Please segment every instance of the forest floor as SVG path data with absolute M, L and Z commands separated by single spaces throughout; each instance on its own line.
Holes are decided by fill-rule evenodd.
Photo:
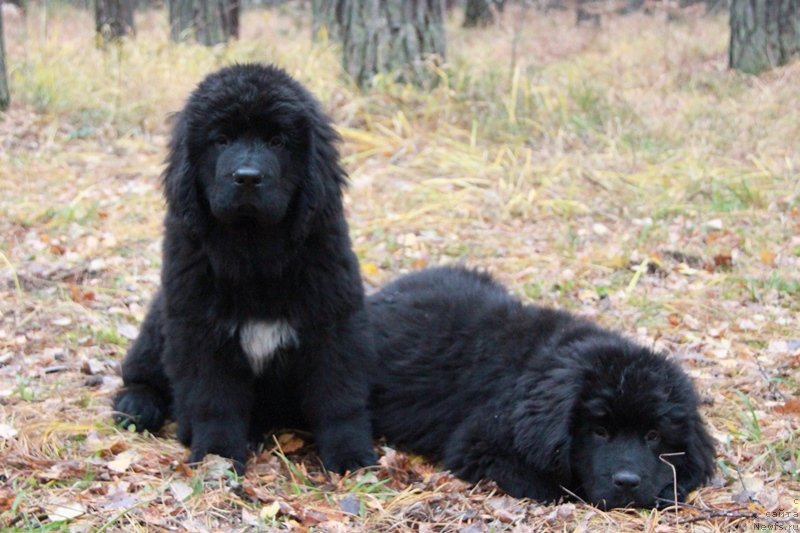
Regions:
M 102 530 L 483 531 L 720 531 L 800 527 L 800 154 L 800 63 L 751 78 L 726 70 L 728 24 L 724 17 L 642 15 L 604 18 L 602 28 L 575 27 L 572 14 L 512 11 L 490 28 L 463 30 L 458 15 L 448 23 L 448 59 L 435 86 L 422 91 L 379 78 L 370 91 L 358 91 L 342 75 L 334 46 L 311 42 L 307 14 L 297 8 L 246 12 L 240 41 L 214 49 L 168 43 L 164 12 L 141 13 L 137 38 L 106 50 L 96 49 L 89 13 L 52 5 L 47 12 L 33 7 L 26 20 L 8 10 L 5 23 L 13 105 L 0 119 L 0 515 L 0 530 Z M 252 60 L 281 64 L 316 93 L 339 127 L 351 183 L 346 200 L 351 232 L 370 291 L 403 273 L 430 265 L 461 263 L 489 270 L 524 300 L 570 309 L 673 355 L 693 377 L 702 398 L 702 410 L 717 445 L 717 476 L 678 509 L 602 511 L 579 502 L 548 506 L 506 496 L 489 481 L 469 486 L 422 459 L 379 445 L 380 465 L 342 477 L 323 473 L 312 443 L 304 435 L 283 433 L 250 460 L 246 477 L 236 479 L 225 462 L 211 458 L 197 470 L 185 467 L 186 450 L 175 439 L 172 425 L 156 436 L 122 432 L 111 423 L 110 395 L 120 385 L 119 364 L 158 285 L 163 201 L 159 187 L 171 116 L 202 76 L 221 65 Z

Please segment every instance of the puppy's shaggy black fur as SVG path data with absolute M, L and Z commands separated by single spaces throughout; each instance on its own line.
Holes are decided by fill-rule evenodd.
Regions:
M 392 443 L 438 460 L 460 477 L 473 482 L 485 477 L 494 480 L 511 495 L 551 502 L 570 493 L 603 507 L 652 506 L 673 501 L 673 464 L 677 474 L 677 491 L 680 498 L 713 475 L 713 444 L 698 413 L 698 398 L 686 374 L 674 363 L 609 331 L 563 312 L 521 304 L 488 276 L 456 267 L 426 270 L 401 278 L 368 299 L 368 307 L 381 367 L 371 400 L 375 433 Z
M 370 464 L 375 460 L 366 403 L 369 390 L 366 377 L 374 357 L 365 314 L 363 288 L 343 213 L 341 190 L 346 180 L 335 145 L 339 138 L 313 96 L 285 72 L 272 66 L 236 65 L 211 74 L 196 88 L 176 121 L 165 176 L 166 215 L 161 288 L 143 324 L 142 331 L 124 360 L 122 372 L 125 386 L 114 399 L 117 418 L 124 426 L 135 422 L 137 430 L 157 430 L 171 412 L 177 421 L 179 439 L 191 448 L 190 462 L 200 461 L 208 452 L 233 458 L 238 471 L 243 471 L 248 442 L 259 441 L 266 430 L 287 427 L 311 429 L 326 467 L 339 472 Z

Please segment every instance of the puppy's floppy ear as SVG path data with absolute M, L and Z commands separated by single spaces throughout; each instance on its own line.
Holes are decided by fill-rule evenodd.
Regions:
M 715 449 L 713 440 L 706 430 L 705 424 L 695 406 L 689 420 L 689 426 L 686 444 L 686 461 L 678 473 L 678 483 L 681 489 L 687 493 L 693 490 L 710 479 L 713 475 L 715 470 Z
M 521 380 L 519 384 L 523 389 L 524 400 L 518 404 L 514 410 L 514 449 L 522 455 L 531 466 L 546 472 L 553 472 L 561 479 L 568 479 L 571 474 L 570 458 L 572 443 L 571 425 L 573 416 L 582 388 L 582 373 L 579 368 L 570 365 L 551 368 L 544 374 Z
M 304 182 L 301 186 L 295 209 L 295 219 L 291 230 L 292 240 L 297 241 L 304 239 L 310 232 L 315 220 L 328 220 L 339 215 L 342 209 L 342 190 L 346 185 L 346 174 L 340 163 L 337 144 L 341 139 L 333 128 L 328 117 L 315 105 L 310 106 L 310 116 L 305 118 L 303 123 L 298 126 L 306 137 L 307 159 L 305 170 L 306 174 Z
M 180 113 L 176 118 L 176 123 L 173 129 L 166 169 L 163 176 L 164 191 L 169 213 L 179 221 L 190 235 L 196 236 L 202 233 L 203 220 L 201 216 L 200 199 L 200 194 L 196 169 L 191 163 L 188 152 L 188 133 L 187 120 L 184 113 Z

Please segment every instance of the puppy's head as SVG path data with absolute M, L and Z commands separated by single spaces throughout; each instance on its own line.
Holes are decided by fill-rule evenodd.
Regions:
M 676 492 L 679 500 L 713 474 L 713 446 L 698 412 L 696 393 L 687 376 L 679 367 L 662 356 L 613 335 L 595 335 L 563 346 L 562 357 L 556 359 L 562 366 L 552 368 L 537 389 L 550 414 L 538 406 L 539 428 L 548 417 L 553 420 L 540 437 L 531 433 L 527 442 L 534 463 L 546 467 L 548 463 L 559 465 L 562 483 L 590 502 L 604 508 L 633 506 L 648 507 L 668 505 Z M 560 375 L 560 405 L 552 405 L 553 394 L 545 382 Z M 538 447 L 536 439 L 546 445 Z M 549 445 L 558 442 L 556 449 Z M 677 491 L 673 482 L 677 478 Z
M 267 227 L 284 226 L 292 233 L 303 232 L 318 208 L 335 210 L 340 203 L 340 188 L 345 180 L 335 145 L 338 138 L 313 97 L 298 83 L 281 69 L 257 65 L 234 65 L 209 75 L 191 95 L 175 127 L 165 180 L 168 205 L 190 226 L 212 220 L 229 227 Z

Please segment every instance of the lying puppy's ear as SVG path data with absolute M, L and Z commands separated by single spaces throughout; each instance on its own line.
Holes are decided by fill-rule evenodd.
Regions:
M 328 220 L 339 215 L 342 209 L 342 190 L 346 183 L 346 174 L 340 163 L 338 150 L 336 145 L 341 139 L 330 124 L 330 120 L 318 109 L 314 109 L 310 118 L 298 127 L 306 132 L 308 157 L 304 182 L 301 186 L 294 213 L 295 218 L 291 231 L 292 240 L 296 242 L 304 239 L 310 232 L 314 222 L 320 217 L 324 220 Z
M 707 481 L 713 476 L 715 469 L 715 449 L 713 440 L 706 430 L 705 424 L 695 407 L 690 419 L 690 425 L 687 437 L 686 450 L 687 457 L 685 467 L 678 473 L 678 483 L 681 489 L 688 493 Z
M 189 159 L 187 144 L 188 140 L 186 118 L 181 114 L 177 116 L 170 145 L 170 150 L 167 160 L 167 167 L 163 175 L 165 197 L 168 205 L 169 212 L 179 220 L 190 235 L 195 236 L 200 235 L 203 231 L 203 221 L 200 210 L 200 200 L 198 184 L 199 178 L 194 167 Z
M 517 452 L 524 456 L 530 465 L 545 472 L 551 472 L 557 475 L 559 479 L 568 479 L 571 475 L 570 457 L 572 444 L 571 425 L 572 419 L 581 390 L 582 384 L 580 371 L 576 368 L 562 366 L 550 369 L 544 376 L 538 375 L 521 381 L 525 400 L 519 403 L 514 411 L 514 446 Z

